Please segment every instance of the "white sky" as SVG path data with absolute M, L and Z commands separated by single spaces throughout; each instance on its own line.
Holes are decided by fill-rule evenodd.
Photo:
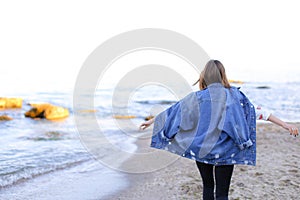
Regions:
M 261 81 L 273 79 L 284 80 L 298 80 L 300 69 L 299 53 L 300 49 L 300 13 L 297 1 L 269 1 L 265 0 L 245 1 L 236 0 L 216 1 L 198 1 L 160 0 L 144 1 L 140 0 L 112 1 L 15 1 L 0 1 L 0 95 L 2 90 L 34 89 L 42 86 L 50 88 L 73 87 L 77 75 L 81 66 L 90 53 L 103 42 L 112 37 L 123 32 L 141 28 L 160 28 L 172 30 L 185 35 L 195 41 L 213 58 L 222 61 L 228 72 L 229 78 L 245 80 Z

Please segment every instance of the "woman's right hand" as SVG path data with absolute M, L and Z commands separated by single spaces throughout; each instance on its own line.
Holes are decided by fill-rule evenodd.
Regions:
M 151 119 L 142 123 L 140 126 L 141 131 L 142 130 L 145 130 L 147 128 L 154 122 L 154 118 L 152 119 Z

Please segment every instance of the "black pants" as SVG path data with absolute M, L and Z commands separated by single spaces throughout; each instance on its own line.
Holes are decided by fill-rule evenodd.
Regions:
M 214 184 L 216 180 L 216 199 L 219 200 L 228 200 L 228 196 L 230 184 L 231 179 L 234 167 L 234 165 L 229 165 L 215 166 L 213 165 L 196 162 L 196 163 L 201 175 L 203 183 L 203 200 L 214 200 Z M 215 169 L 215 173 L 213 173 L 213 169 Z M 215 178 L 214 180 L 214 176 L 215 174 Z

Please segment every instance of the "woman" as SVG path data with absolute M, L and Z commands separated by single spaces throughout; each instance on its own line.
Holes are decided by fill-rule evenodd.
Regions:
M 266 112 L 259 107 L 254 107 L 247 97 L 235 87 L 230 86 L 226 76 L 225 69 L 220 61 L 216 60 L 210 60 L 201 73 L 199 79 L 195 84 L 199 83 L 200 90 L 189 95 L 152 119 L 141 124 L 141 129 L 145 129 L 155 122 L 153 132 L 151 146 L 155 148 L 166 150 L 188 158 L 196 160 L 196 163 L 203 181 L 203 199 L 206 200 L 214 199 L 214 189 L 216 180 L 216 199 L 228 199 L 228 195 L 234 164 L 238 164 L 255 165 L 256 159 L 256 119 L 263 119 L 274 123 L 289 131 L 291 135 L 298 136 L 298 128 L 292 124 L 288 124 L 273 115 Z

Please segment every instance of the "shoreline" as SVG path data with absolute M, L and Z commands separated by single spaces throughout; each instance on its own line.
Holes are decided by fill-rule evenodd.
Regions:
M 169 153 L 161 150 L 155 150 L 160 154 L 164 154 L 169 157 L 174 157 L 173 161 L 164 167 L 160 167 L 159 169 L 149 172 L 141 173 L 128 173 L 124 172 L 126 177 L 129 181 L 129 185 L 125 188 L 121 190 L 113 195 L 109 195 L 104 198 L 106 200 L 111 200 L 115 199 L 122 200 L 129 200 L 138 199 L 146 200 L 169 199 L 186 199 L 185 196 L 192 196 L 192 199 L 200 199 L 199 195 L 192 193 L 193 190 L 181 184 L 176 184 L 176 182 L 180 183 L 189 181 L 187 180 L 180 180 L 182 175 L 181 170 L 186 167 L 193 168 L 193 175 L 189 175 L 189 178 L 195 177 L 199 176 L 199 173 L 195 163 L 195 161 L 175 155 Z M 135 143 L 140 151 L 144 153 L 153 151 L 154 148 L 150 148 L 150 145 L 153 127 L 148 129 L 142 136 L 143 137 L 148 135 L 148 139 L 137 139 Z M 126 160 L 121 166 L 126 169 L 131 165 L 144 165 L 140 162 L 139 157 L 132 157 Z M 198 185 L 193 184 L 192 188 L 193 187 L 200 189 Z M 169 183 L 166 183 L 164 179 L 167 179 Z M 200 182 L 200 177 L 198 179 Z M 157 162 L 161 162 L 160 160 Z
M 229 197 L 234 200 L 243 199 L 299 199 L 298 194 L 300 191 L 300 155 L 297 154 L 300 151 L 299 138 L 291 137 L 287 131 L 282 128 L 270 123 L 257 123 L 257 162 L 256 166 L 235 165 L 234 173 L 232 177 Z M 166 167 L 157 171 L 145 174 L 126 174 L 130 184 L 124 190 L 120 190 L 117 194 L 108 196 L 104 199 L 132 200 L 137 199 L 141 200 L 170 199 L 202 199 L 202 181 L 195 162 L 186 158 L 178 157 L 178 160 Z M 136 141 L 139 148 L 144 148 L 148 143 Z M 130 159 L 124 162 L 130 163 L 134 163 L 133 158 L 128 158 Z M 300 122 L 292 123 L 300 127 Z
M 176 160 L 165 167 L 151 172 L 136 174 L 116 171 L 100 164 L 93 159 L 83 164 L 36 177 L 18 184 L 1 189 L 0 195 L 0 199 L 28 200 L 33 199 L 37 200 L 41 199 L 45 200 L 56 199 L 67 200 L 72 199 L 77 200 L 111 200 L 115 199 L 122 200 L 133 200 L 137 199 L 141 200 L 174 199 L 202 199 L 202 181 L 194 161 L 176 155 Z M 282 128 L 270 123 L 259 123 L 257 126 L 257 166 L 252 166 L 236 165 L 233 174 L 230 191 L 230 199 L 298 199 L 298 194 L 300 191 L 300 155 L 297 154 L 300 151 L 299 138 L 291 137 L 289 133 Z M 139 157 L 131 156 L 122 163 L 123 169 L 128 169 L 132 170 L 136 167 L 142 167 L 150 163 L 139 160 Z M 149 147 L 150 138 L 144 139 L 137 139 L 134 144 L 138 146 L 137 152 L 144 153 L 153 149 Z M 151 130 L 147 133 L 138 136 L 145 137 Z M 299 128 L 300 123 L 295 123 Z M 172 156 L 167 151 L 167 156 Z M 157 150 L 161 153 L 165 151 Z M 156 162 L 161 162 L 158 158 Z M 155 166 L 156 163 L 151 163 Z

